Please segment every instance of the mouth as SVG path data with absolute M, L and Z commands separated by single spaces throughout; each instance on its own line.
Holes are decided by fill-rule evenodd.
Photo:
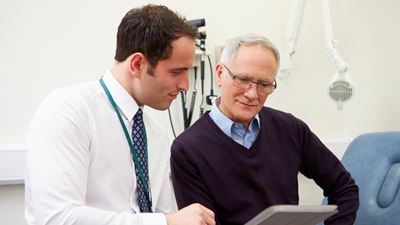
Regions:
M 176 98 L 178 94 L 179 93 L 175 94 L 170 94 L 172 93 L 168 94 L 168 97 L 172 100 L 176 99 Z
M 251 104 L 239 101 L 238 102 L 238 103 L 247 108 L 253 108 L 258 106 L 255 104 Z

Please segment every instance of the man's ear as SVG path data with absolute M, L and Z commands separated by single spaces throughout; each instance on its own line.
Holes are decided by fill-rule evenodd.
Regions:
M 135 53 L 130 56 L 131 57 L 129 67 L 130 73 L 135 75 L 133 76 L 141 77 L 139 76 L 143 73 L 141 72 L 146 69 L 147 61 L 145 57 L 142 53 L 138 52 L 139 53 Z
M 216 67 L 216 82 L 219 87 L 220 87 L 222 83 L 221 76 L 223 72 L 223 65 L 221 64 L 217 64 Z

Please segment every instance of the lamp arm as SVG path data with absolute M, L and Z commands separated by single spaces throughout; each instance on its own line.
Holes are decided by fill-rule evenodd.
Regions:
M 295 52 L 296 47 L 300 29 L 303 15 L 304 11 L 305 0 L 292 0 L 292 6 L 287 28 L 287 36 L 286 36 L 288 44 L 287 45 L 287 50 L 289 55 L 292 56 Z
M 330 0 L 322 0 L 322 8 L 324 24 L 325 32 L 325 48 L 328 55 L 331 59 L 337 68 L 339 72 L 339 74 L 344 74 L 347 72 L 348 68 L 347 64 L 344 60 L 339 54 L 339 53 L 336 48 L 338 42 L 333 39 L 333 37 L 332 26 L 330 8 Z

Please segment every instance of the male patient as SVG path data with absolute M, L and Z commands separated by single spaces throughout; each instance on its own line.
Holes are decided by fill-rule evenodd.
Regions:
M 179 209 L 196 202 L 214 211 L 218 225 L 242 225 L 269 206 L 277 204 L 299 204 L 297 173 L 301 172 L 306 177 L 313 179 L 323 190 L 328 199 L 328 203 L 338 205 L 339 213 L 326 220 L 325 224 L 349 225 L 354 223 L 359 203 L 357 185 L 338 159 L 333 155 L 304 122 L 290 114 L 264 106 L 266 99 L 277 88 L 276 77 L 279 66 L 279 53 L 276 47 L 265 37 L 253 34 L 247 34 L 236 38 L 227 44 L 216 67 L 216 79 L 221 92 L 221 96 L 211 110 L 201 118 L 186 131 L 176 138 L 172 146 L 171 166 L 173 182 Z

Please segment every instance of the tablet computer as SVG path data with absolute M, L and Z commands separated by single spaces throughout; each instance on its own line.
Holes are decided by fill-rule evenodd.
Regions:
M 308 205 L 274 205 L 269 207 L 261 212 L 256 216 L 244 225 L 315 225 L 334 214 L 338 212 L 337 205 L 318 205 L 314 206 Z

